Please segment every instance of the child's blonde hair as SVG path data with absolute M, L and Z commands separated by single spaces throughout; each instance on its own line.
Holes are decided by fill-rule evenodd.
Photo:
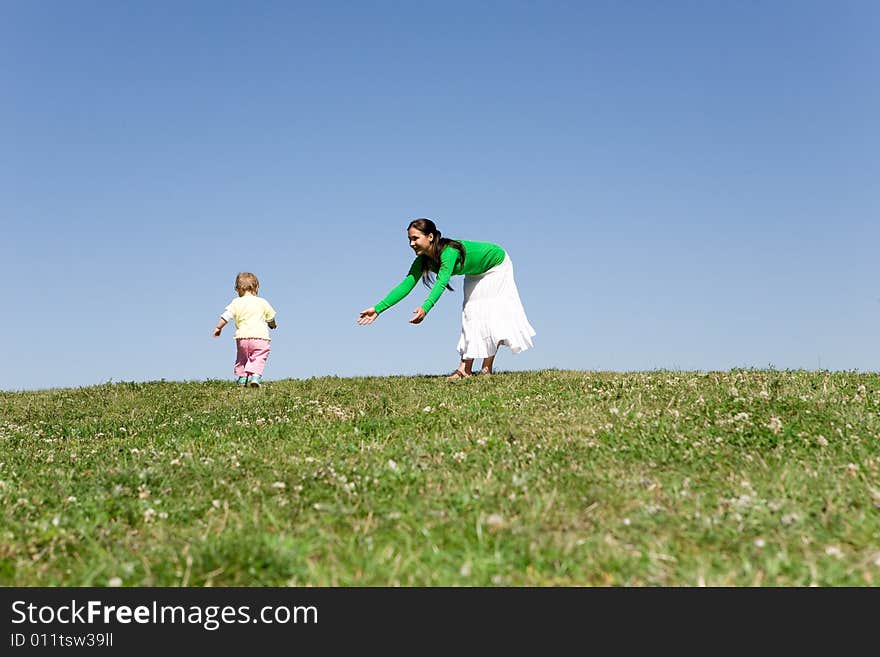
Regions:
M 247 272 L 241 272 L 237 274 L 235 281 L 235 288 L 239 296 L 243 296 L 247 292 L 252 292 L 255 296 L 258 292 L 259 284 L 258 278 L 253 273 Z

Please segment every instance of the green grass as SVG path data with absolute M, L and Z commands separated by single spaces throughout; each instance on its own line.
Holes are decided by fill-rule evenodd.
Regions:
M 872 586 L 880 583 L 880 374 L 759 370 L 616 373 L 548 370 L 499 374 L 451 383 L 440 377 L 324 378 L 270 381 L 260 390 L 240 389 L 226 381 L 118 383 L 86 388 L 0 394 L 0 584 L 7 586 L 303 586 L 697 586 Z

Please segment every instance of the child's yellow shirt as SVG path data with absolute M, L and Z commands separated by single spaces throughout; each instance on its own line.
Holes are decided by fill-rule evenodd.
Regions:
M 227 306 L 221 317 L 229 322 L 234 319 L 236 326 L 235 339 L 246 338 L 258 338 L 270 340 L 267 322 L 275 318 L 276 312 L 266 299 L 253 295 L 247 294 L 236 298 Z

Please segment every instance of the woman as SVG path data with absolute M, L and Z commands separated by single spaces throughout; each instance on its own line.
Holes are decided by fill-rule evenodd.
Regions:
M 531 337 L 536 334 L 525 314 L 514 279 L 512 262 L 503 249 L 493 243 L 445 239 L 432 220 L 421 218 L 410 222 L 407 230 L 410 247 L 414 250 L 416 257 L 406 277 L 376 305 L 361 311 L 357 323 L 363 325 L 373 323 L 381 313 L 400 301 L 410 293 L 420 277 L 430 292 L 424 303 L 414 310 L 410 323 L 420 324 L 445 289 L 454 290 L 449 284 L 451 275 L 465 275 L 461 335 L 457 347 L 461 357 L 459 366 L 447 379 L 456 380 L 471 376 L 474 358 L 482 358 L 481 374 L 492 374 L 495 355 L 503 343 L 516 353 L 532 347 Z

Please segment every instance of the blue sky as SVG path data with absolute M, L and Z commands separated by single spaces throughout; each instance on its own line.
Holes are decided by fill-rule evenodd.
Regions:
M 502 348 L 497 370 L 719 370 L 735 366 L 880 371 L 880 278 L 878 272 L 880 173 L 880 3 L 861 1 L 386 2 L 143 2 L 14 0 L 0 3 L 0 214 L 5 300 L 0 332 L 6 355 L 0 390 L 83 386 L 113 381 L 232 379 L 232 330 L 217 340 L 210 335 L 239 271 L 254 271 L 279 315 L 266 378 L 446 373 L 456 367 L 462 280 L 459 276 L 420 326 L 406 323 L 428 292 L 422 286 L 368 327 L 356 325 L 358 311 L 375 303 L 405 275 L 411 261 L 404 228 L 413 217 L 432 217 L 446 236 L 496 242 L 511 254 L 522 301 L 537 332 L 534 349 L 515 355 Z

